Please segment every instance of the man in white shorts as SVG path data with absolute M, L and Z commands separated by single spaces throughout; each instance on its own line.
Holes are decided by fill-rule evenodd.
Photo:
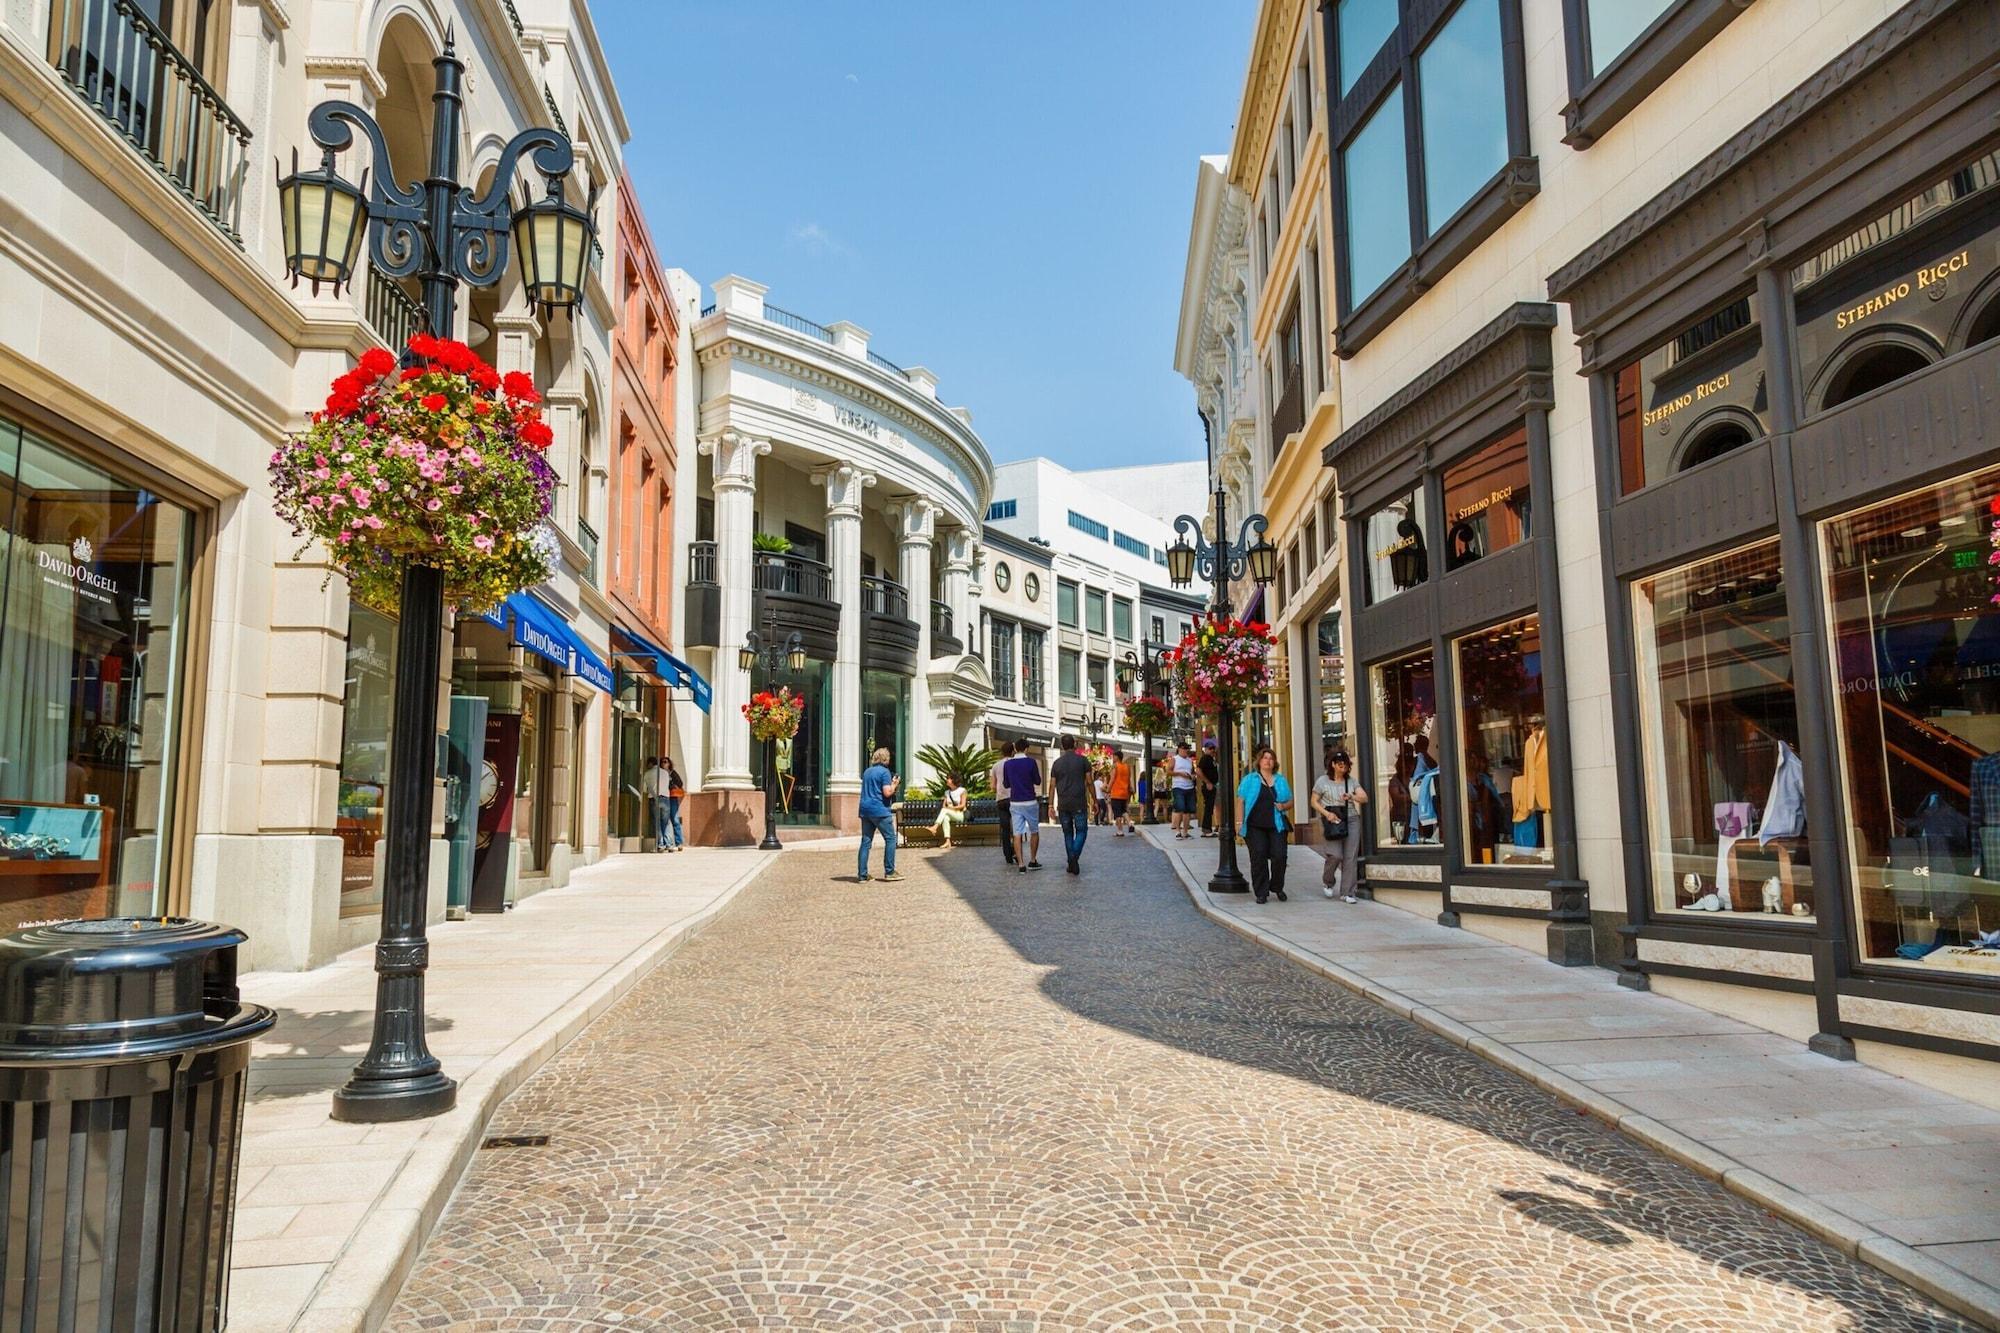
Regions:
M 1014 757 L 1005 761 L 1001 767 L 1003 793 L 1009 804 L 1018 873 L 1039 869 L 1039 802 L 1038 791 L 1042 778 L 1039 763 L 1022 748 Z

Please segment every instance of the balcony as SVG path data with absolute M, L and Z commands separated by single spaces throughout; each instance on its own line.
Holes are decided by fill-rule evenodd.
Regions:
M 689 543 L 687 554 L 687 582 L 680 598 L 683 641 L 692 647 L 719 647 L 720 596 L 716 543 L 711 540 L 696 540 Z
M 195 66 L 134 0 L 51 0 L 49 60 L 66 82 L 196 207 L 239 246 L 241 205 L 251 137 L 249 130 Z
M 903 584 L 883 577 L 864 576 L 861 581 L 862 625 L 862 664 L 864 668 L 888 671 L 907 676 L 914 675 L 919 665 L 918 656 L 921 628 L 910 616 L 909 592 Z
M 1288 438 L 1302 430 L 1304 422 L 1304 384 L 1302 370 L 1295 369 L 1289 377 L 1274 408 L 1271 423 L 1271 449 L 1274 457 Z
M 411 336 L 425 328 L 426 316 L 423 307 L 409 296 L 399 283 L 369 267 L 364 298 L 364 315 L 370 326 L 389 348 L 400 353 Z
M 829 603 L 833 601 L 832 568 L 823 562 L 787 553 L 757 552 L 753 559 L 754 586 L 759 593 L 776 593 L 784 596 Z
M 954 619 L 950 605 L 944 601 L 933 600 L 931 604 L 931 653 L 933 658 L 950 656 L 955 657 L 964 652 L 964 643 L 954 632 Z
M 585 556 L 585 581 L 594 587 L 599 585 L 599 556 L 601 543 L 600 536 L 591 525 L 579 518 L 577 522 L 575 540 Z

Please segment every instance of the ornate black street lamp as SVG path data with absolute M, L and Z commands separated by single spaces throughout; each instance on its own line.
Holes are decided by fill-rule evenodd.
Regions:
M 436 59 L 429 175 L 415 186 L 395 182 L 384 134 L 368 112 L 346 101 L 327 101 L 310 112 L 308 131 L 324 153 L 318 170 L 295 170 L 277 183 L 288 274 L 339 289 L 353 279 L 364 232 L 371 242 L 371 262 L 383 276 L 420 278 L 428 331 L 439 338 L 452 334 L 458 285 L 492 286 L 504 276 L 512 248 L 518 248 L 529 299 L 546 311 L 571 307 L 581 298 L 594 231 L 590 213 L 567 202 L 562 186 L 575 161 L 571 142 L 556 130 L 537 126 L 518 134 L 502 149 L 488 190 L 481 195 L 459 183 L 463 69 L 450 34 Z M 442 576 L 438 567 L 412 562 L 403 569 L 390 764 L 381 934 L 376 947 L 377 1000 L 369 1050 L 333 1098 L 332 1117 L 351 1122 L 397 1121 L 439 1114 L 454 1105 L 456 1086 L 427 1048 L 423 989 L 428 960 L 426 924 L 440 642 L 443 629 Z M 353 145 L 356 128 L 368 139 L 377 170 L 356 186 L 338 175 L 335 156 Z M 528 153 L 547 186 L 545 198 L 513 207 L 508 194 L 521 158 Z
M 1095 749 L 1106 732 L 1112 729 L 1112 719 L 1109 713 L 1104 710 L 1092 705 L 1079 725 L 1081 730 L 1088 736 L 1091 748 Z
M 776 675 L 782 671 L 795 675 L 803 672 L 807 664 L 807 655 L 800 632 L 794 631 L 780 642 L 775 610 L 768 605 L 764 608 L 762 632 L 754 628 L 747 632 L 744 646 L 739 651 L 739 666 L 748 673 L 761 664 L 767 675 Z M 782 850 L 776 831 L 776 740 L 766 737 L 765 788 L 766 803 L 764 836 L 759 846 L 760 850 Z
M 1263 536 L 1269 524 L 1261 513 L 1245 518 L 1235 542 L 1227 540 L 1227 492 L 1218 484 L 1213 492 L 1215 541 L 1203 539 L 1200 520 L 1184 513 L 1174 521 L 1179 537 L 1166 551 L 1170 578 L 1175 587 L 1187 587 L 1198 573 L 1211 582 L 1210 611 L 1225 620 L 1232 612 L 1229 583 L 1247 574 L 1261 586 L 1273 580 L 1277 548 Z M 1232 772 L 1235 719 L 1229 709 L 1221 709 L 1217 718 L 1218 778 L 1216 795 L 1218 866 L 1208 885 L 1210 892 L 1248 893 L 1250 887 L 1237 866 L 1233 815 L 1234 783 Z
M 1146 641 L 1140 645 L 1141 657 L 1128 650 L 1119 669 L 1119 682 L 1128 692 L 1136 680 L 1144 694 L 1164 698 L 1169 687 L 1160 659 L 1172 646 L 1160 641 Z M 1151 782 L 1154 734 L 1148 730 L 1143 733 L 1144 753 L 1143 772 Z M 1155 824 L 1152 801 L 1142 803 L 1140 823 Z

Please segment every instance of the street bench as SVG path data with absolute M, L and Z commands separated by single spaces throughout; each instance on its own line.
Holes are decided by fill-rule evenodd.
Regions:
M 978 798 L 967 802 L 967 818 L 954 828 L 953 839 L 955 844 L 969 842 L 990 844 L 1006 834 L 1011 816 L 1006 804 L 993 798 Z M 931 829 L 941 807 L 942 801 L 933 797 L 903 801 L 895 807 L 902 846 L 940 846 L 943 842 Z M 1046 818 L 1046 798 L 1042 798 L 1043 817 Z

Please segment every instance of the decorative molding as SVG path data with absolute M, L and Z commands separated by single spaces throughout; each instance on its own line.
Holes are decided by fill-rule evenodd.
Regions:
M 1552 304 L 1516 303 L 1326 445 L 1322 455 L 1325 464 L 1336 469 L 1342 492 L 1351 492 L 1409 451 L 1424 448 L 1509 395 L 1550 394 L 1548 384 L 1553 364 L 1551 338 L 1558 316 Z
M 1975 80 L 1996 78 L 1992 52 L 2000 47 L 2000 8 L 1986 0 L 1911 0 L 1553 274 L 1547 282 L 1550 298 L 1570 304 L 1577 329 L 1600 331 L 1615 310 L 1645 293 L 1681 281 L 1703 255 L 1743 240 L 1746 226 L 1770 251 L 1769 222 L 1798 211 L 1842 182 L 1857 179 L 1861 164 L 1893 149 L 1897 139 L 1953 107 L 1952 92 Z
M 890 502 L 885 508 L 886 517 L 895 527 L 899 545 L 928 545 L 935 540 L 937 518 L 942 511 L 940 506 L 922 497 L 905 497 Z
M 291 29 L 292 21 L 283 0 L 243 0 L 260 12 L 269 28 L 275 32 L 281 32 Z
M 754 491 L 756 483 L 756 459 L 771 452 L 772 446 L 769 441 L 731 430 L 726 430 L 697 440 L 698 454 L 711 458 L 713 483 L 717 490 Z
M 814 484 L 824 486 L 828 518 L 851 518 L 858 521 L 862 513 L 862 491 L 876 483 L 877 477 L 848 463 L 813 471 L 810 475 Z
M 308 78 L 324 82 L 357 84 L 364 88 L 371 99 L 378 102 L 387 96 L 386 82 L 370 60 L 360 56 L 348 55 L 316 55 L 305 58 L 303 69 Z

